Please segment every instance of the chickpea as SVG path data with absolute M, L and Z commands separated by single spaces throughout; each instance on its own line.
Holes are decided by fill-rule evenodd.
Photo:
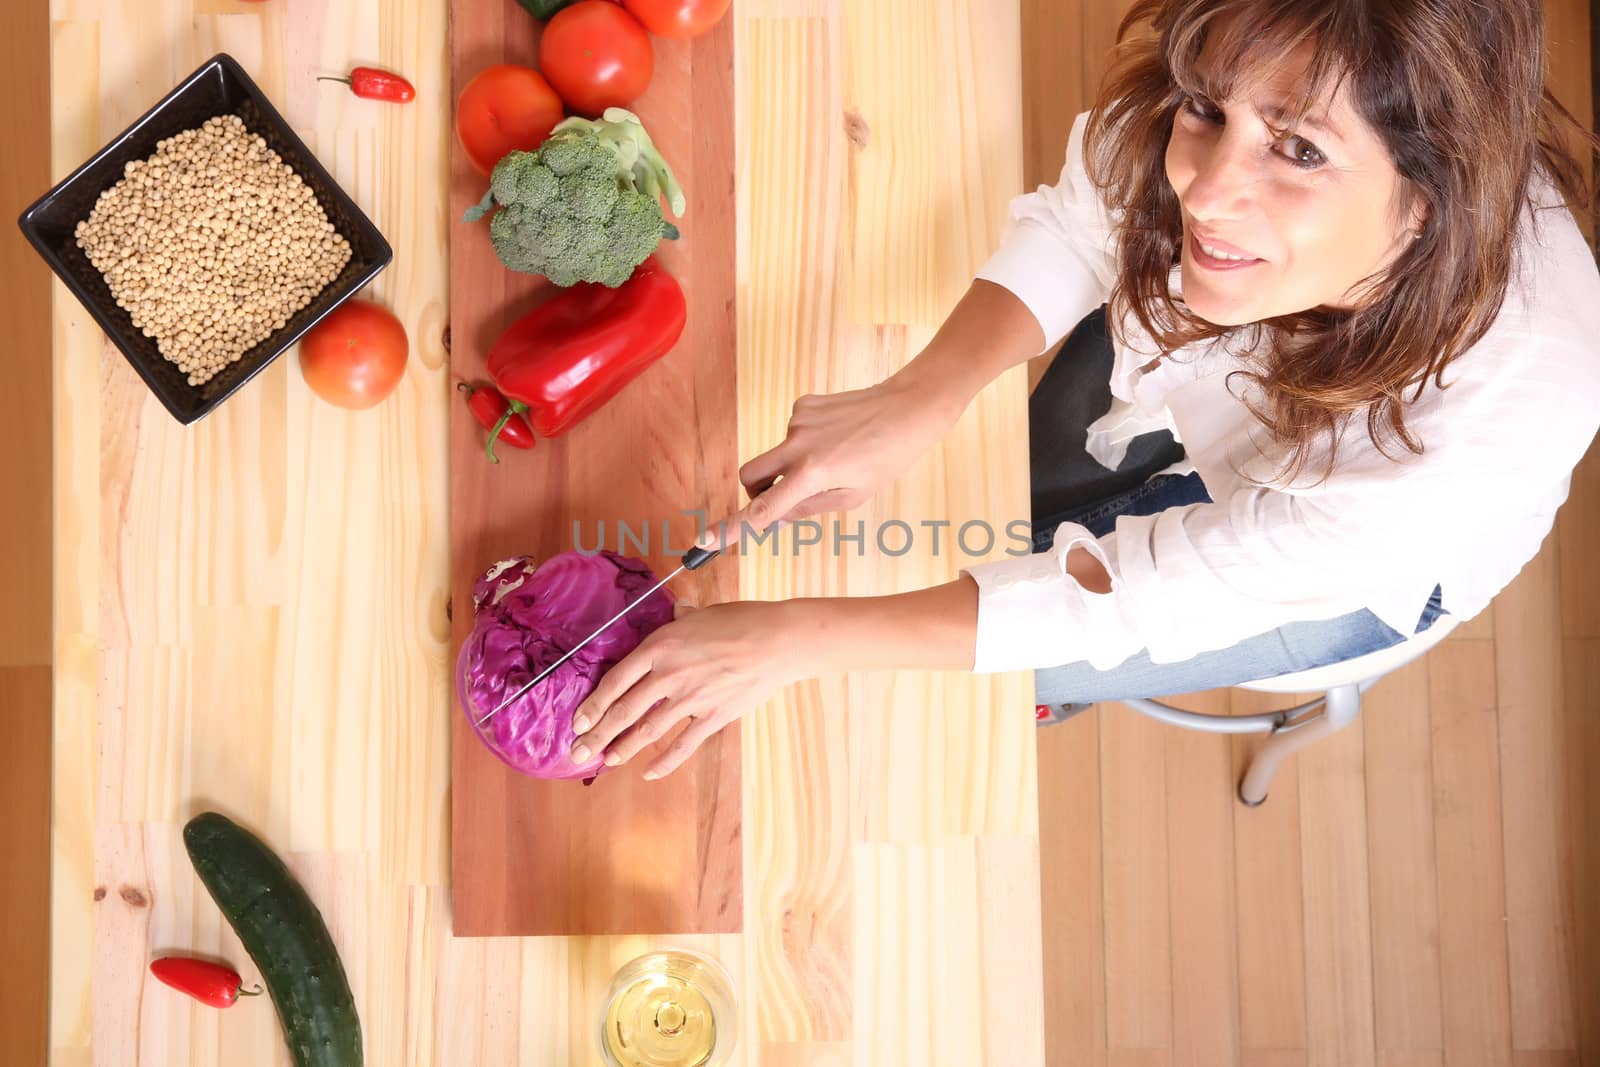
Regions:
M 288 319 L 339 276 L 353 255 L 347 241 L 336 233 L 307 183 L 235 114 L 207 119 L 201 126 L 160 141 L 154 156 L 125 164 L 123 178 L 99 197 L 88 219 L 74 227 L 75 242 L 103 277 L 119 307 L 191 385 L 202 385 L 287 324 Z

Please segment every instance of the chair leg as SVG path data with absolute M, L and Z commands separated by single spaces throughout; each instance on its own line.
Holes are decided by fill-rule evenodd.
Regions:
M 1361 693 L 1359 685 L 1351 684 L 1330 689 L 1326 694 L 1321 712 L 1315 716 L 1290 722 L 1273 731 L 1246 771 L 1238 790 L 1239 800 L 1246 805 L 1254 807 L 1265 801 L 1271 783 L 1283 760 L 1293 753 L 1336 732 L 1355 721 L 1359 714 Z
M 1061 723 L 1093 707 L 1092 703 L 1042 704 L 1036 704 L 1035 713 L 1035 724 L 1041 727 Z

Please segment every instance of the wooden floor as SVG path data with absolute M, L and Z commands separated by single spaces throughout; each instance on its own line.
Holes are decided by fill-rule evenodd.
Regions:
M 1600 1065 L 1600 587 L 1600 453 L 1598 448 L 1581 465 L 1556 531 L 1538 557 L 1486 612 L 1425 658 L 1369 691 L 1360 723 L 1291 760 L 1263 807 L 1247 810 L 1232 797 L 1249 749 L 1243 742 L 1161 726 L 1111 703 L 1041 733 L 1039 764 L 1044 885 L 1048 1063 L 1056 1065 L 1299 1067 L 1506 1065 L 1529 1067 Z M 1055 181 L 1072 116 L 1086 107 L 1115 26 L 1116 4 L 1029 0 L 1024 6 L 1029 184 Z M 1547 0 L 1556 93 L 1575 114 L 1591 116 L 1588 0 Z M 1297 703 L 1234 690 L 1178 700 L 1197 711 L 1247 713 Z
M 1050 1065 L 1468 1065 L 1559 1067 L 1600 1063 L 1600 785 L 1600 607 L 1600 455 L 1592 454 L 1579 471 L 1555 537 L 1491 611 L 1369 693 L 1362 722 L 1289 764 L 1264 807 L 1247 811 L 1231 799 L 1246 745 L 1158 726 L 1110 705 L 1040 735 Z M 0 743 L 9 760 L 0 784 L 0 872 L 0 1034 L 9 1064 L 43 1062 L 48 838 L 48 404 L 49 285 L 8 220 L 0 229 L 0 311 L 8 328 L 0 406 L 0 496 L 8 505 L 0 542 Z M 1118 6 L 1093 0 L 1025 0 L 1030 183 L 1055 178 L 1071 117 L 1086 104 Z M 0 98 L 28 104 L 0 109 L 0 205 L 9 220 L 47 181 L 47 30 L 43 4 L 6 4 L 0 18 Z M 1577 114 L 1591 114 L 1587 7 L 1576 0 L 1551 0 L 1553 59 L 1559 95 Z M 1261 711 L 1263 697 L 1218 692 L 1188 701 L 1199 710 Z

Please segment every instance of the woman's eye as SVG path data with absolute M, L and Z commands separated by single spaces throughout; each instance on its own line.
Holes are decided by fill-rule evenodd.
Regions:
M 1326 158 L 1320 150 L 1310 142 L 1299 136 L 1291 135 L 1279 142 L 1287 148 L 1286 157 L 1297 166 L 1308 169 L 1320 166 L 1326 162 Z
M 1209 102 L 1198 98 L 1191 94 L 1184 94 L 1182 101 L 1182 109 L 1197 118 L 1208 123 L 1221 124 L 1224 117 L 1218 108 Z
M 1294 134 L 1287 134 L 1278 140 L 1279 145 L 1299 141 L 1299 149 L 1281 154 L 1289 162 L 1303 170 L 1313 170 L 1329 161 L 1319 148 L 1305 138 L 1300 138 Z M 1213 103 L 1200 101 L 1189 93 L 1184 93 L 1181 108 L 1201 121 L 1220 126 L 1226 117 Z

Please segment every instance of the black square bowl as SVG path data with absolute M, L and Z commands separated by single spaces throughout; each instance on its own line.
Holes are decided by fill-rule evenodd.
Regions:
M 189 424 L 203 417 L 295 343 L 313 325 L 379 274 L 392 260 L 392 249 L 380 232 L 333 179 L 232 56 L 221 53 L 205 63 L 138 120 L 22 214 L 18 224 L 32 245 L 86 308 L 168 410 L 180 423 Z M 352 257 L 338 277 L 279 329 L 201 386 L 189 386 L 186 376 L 160 354 L 155 341 L 133 325 L 129 312 L 118 306 L 104 278 L 75 243 L 75 226 L 88 218 L 100 195 L 123 178 L 125 163 L 150 157 L 161 140 L 198 126 L 211 117 L 238 114 L 247 130 L 259 136 L 309 185 L 326 216 L 351 247 Z

